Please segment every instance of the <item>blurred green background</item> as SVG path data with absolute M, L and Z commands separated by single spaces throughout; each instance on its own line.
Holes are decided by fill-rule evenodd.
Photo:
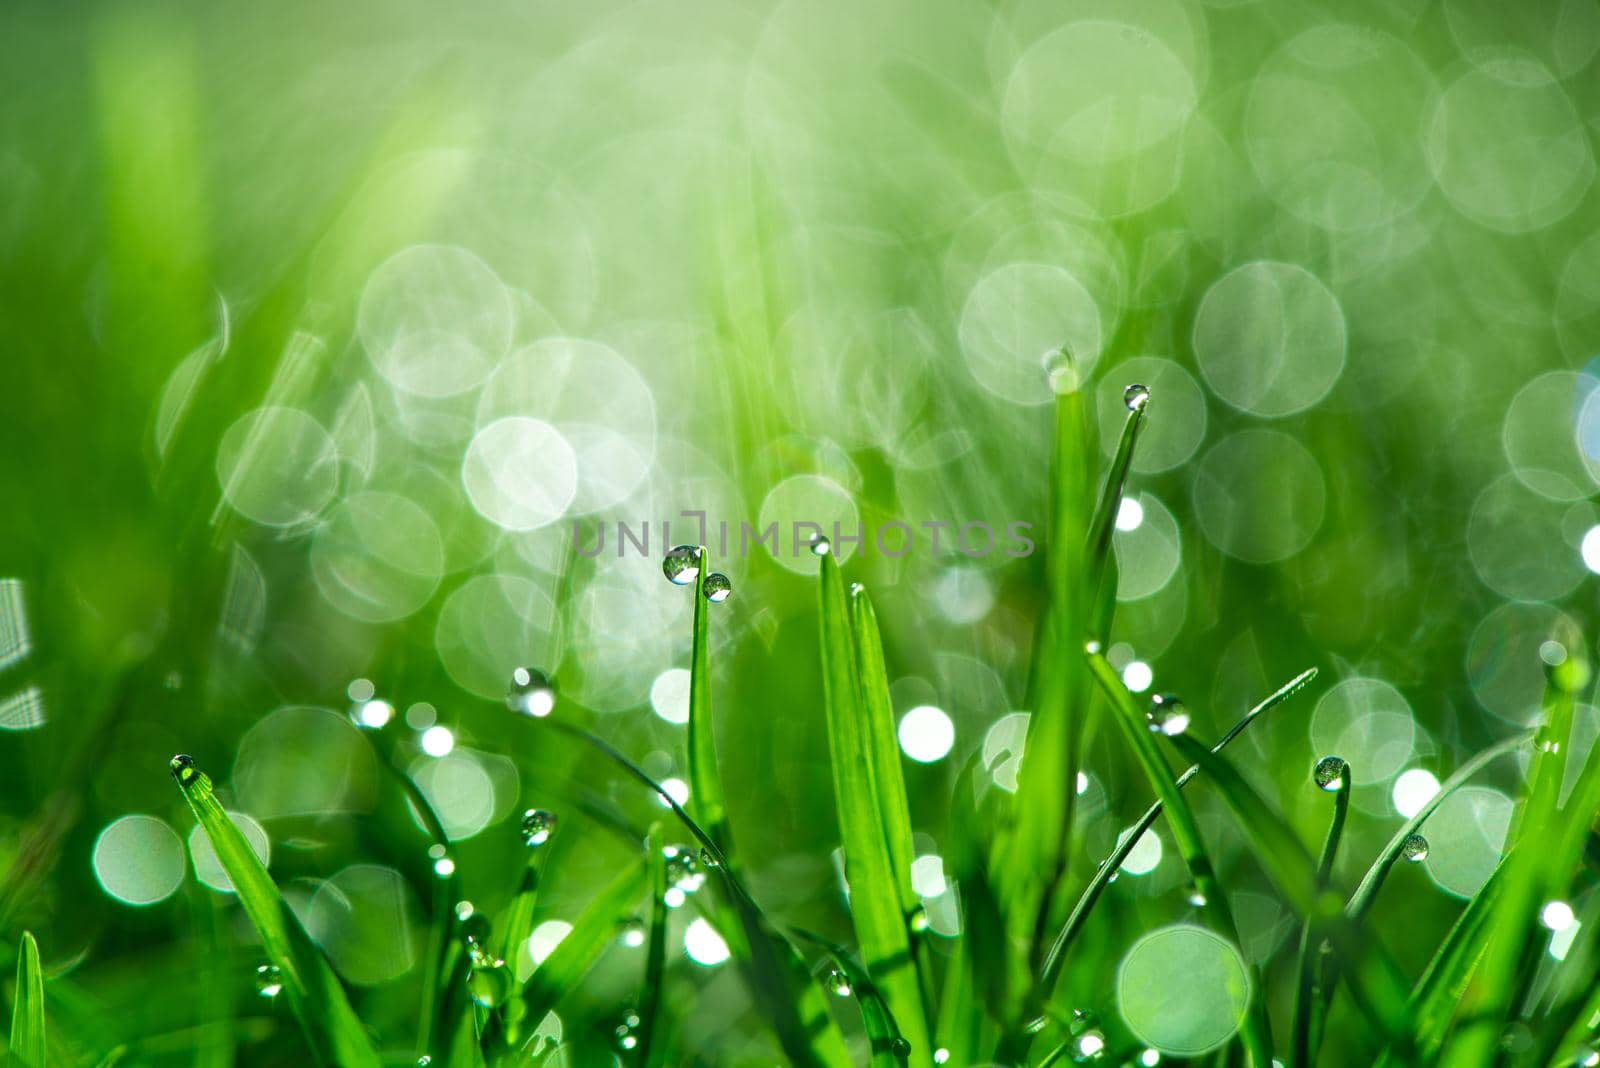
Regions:
M 1181 693 L 1207 739 L 1302 667 L 1321 667 L 1319 683 L 1238 743 L 1241 766 L 1313 841 L 1326 814 L 1308 770 L 1326 752 L 1351 760 L 1356 786 L 1345 881 L 1462 758 L 1530 719 L 1542 680 L 1534 653 L 1560 612 L 1588 622 L 1600 560 L 1599 249 L 1594 181 L 1600 8 L 1587 0 L 1342 2 L 1082 0 L 614 4 L 536 0 L 522 4 L 7 4 L 0 17 L 0 855 L 3 938 L 34 929 L 54 974 L 52 1013 L 86 1050 L 137 1041 L 140 1063 L 296 1063 L 298 1039 L 283 1010 L 253 994 L 256 952 L 164 769 L 174 751 L 191 752 L 270 845 L 271 867 L 391 1048 L 406 1047 L 431 882 L 423 839 L 346 714 L 376 698 L 406 722 L 420 778 L 451 826 L 469 897 L 495 905 L 513 890 L 523 807 L 562 812 L 541 920 L 567 922 L 631 847 L 607 822 L 643 826 L 656 802 L 503 708 L 511 668 L 529 663 L 557 679 L 560 715 L 590 726 L 662 779 L 681 779 L 691 594 L 662 580 L 660 521 L 691 542 L 699 509 L 735 595 L 712 613 L 719 744 L 737 837 L 761 900 L 786 920 L 844 938 L 808 557 L 738 547 L 739 524 L 908 522 L 918 532 L 903 557 L 846 545 L 847 570 L 878 602 L 902 728 L 930 921 L 945 936 L 961 922 L 939 866 L 952 778 L 975 751 L 1001 788 L 1013 785 L 1044 558 L 934 550 L 925 522 L 1045 525 L 1053 351 L 1068 345 L 1111 447 L 1126 383 L 1151 385 L 1150 421 L 1117 537 L 1123 600 L 1111 659 L 1134 688 Z M 1413 975 L 1492 864 L 1510 814 L 1508 763 L 1431 820 L 1428 861 L 1397 873 L 1372 922 Z M 1078 1002 L 1118 1027 L 1109 981 L 1137 933 L 1187 915 L 1181 861 L 1152 842 L 1111 889 L 1068 978 Z M 668 994 L 706 1063 L 759 1063 L 771 1048 L 737 975 L 676 951 Z M 1281 964 L 1292 921 L 1204 791 L 1195 798 L 1235 892 L 1249 958 Z M 1114 739 L 1098 739 L 1084 787 L 1091 864 L 1150 797 Z M 567 1027 L 604 1032 L 638 967 L 617 956 L 595 975 Z M 616 522 L 652 523 L 650 554 L 616 554 Z M 574 552 L 574 523 L 609 533 L 601 557 Z

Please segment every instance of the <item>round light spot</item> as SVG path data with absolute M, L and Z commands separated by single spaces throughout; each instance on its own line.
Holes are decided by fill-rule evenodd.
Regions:
M 356 709 L 356 714 L 361 726 L 371 729 L 380 729 L 389 723 L 394 715 L 394 707 L 384 700 L 371 700 L 363 703 Z
M 898 738 L 902 749 L 908 757 L 921 763 L 929 763 L 939 760 L 948 754 L 954 743 L 955 735 L 953 722 L 945 712 L 935 706 L 923 705 L 911 709 L 901 718 L 898 729 Z
M 224 498 L 235 511 L 258 524 L 281 527 L 296 525 L 314 518 L 334 495 L 338 476 L 337 450 L 325 429 L 310 415 L 296 408 L 269 406 L 244 414 L 227 429 L 218 446 L 216 470 Z
M 655 713 L 662 719 L 670 723 L 681 725 L 688 723 L 691 674 L 687 669 L 673 668 L 662 672 L 651 685 L 650 702 Z
M 937 897 L 945 892 L 948 886 L 942 857 L 934 854 L 925 854 L 914 859 L 911 866 L 911 880 L 914 891 L 921 897 Z
M 1562 526 L 1566 510 L 1563 503 L 1536 495 L 1511 475 L 1502 476 L 1484 488 L 1475 501 L 1467 525 L 1467 549 L 1475 571 L 1486 586 L 1510 600 L 1545 601 L 1558 599 L 1575 589 L 1585 574 L 1580 555 L 1563 545 Z
M 481 516 L 507 530 L 526 531 L 546 526 L 565 515 L 577 490 L 577 459 L 570 445 L 553 427 L 541 421 L 522 417 L 510 417 L 488 424 L 472 438 L 462 466 L 462 480 L 474 508 Z
M 313 538 L 310 554 L 311 572 L 324 599 L 342 612 L 363 622 L 389 622 L 404 618 L 423 607 L 437 586 L 444 569 L 444 552 L 438 527 L 425 511 L 409 499 L 394 494 L 373 492 L 357 494 L 335 508 Z
M 1558 0 L 1536 5 L 1509 7 L 1493 0 L 1446 0 L 1442 5 L 1450 32 L 1462 53 L 1470 59 L 1491 58 L 1511 47 L 1549 60 L 1561 76 L 1571 76 L 1588 64 L 1600 47 L 1600 10 L 1584 0 Z
M 1440 792 L 1441 785 L 1436 776 L 1426 769 L 1414 768 L 1404 771 L 1396 778 L 1391 795 L 1396 813 L 1408 819 L 1414 816 Z
M 1149 664 L 1138 660 L 1133 660 L 1126 665 L 1122 672 L 1122 679 L 1125 686 L 1134 693 L 1142 693 L 1148 690 L 1153 682 L 1153 670 Z
M 484 765 L 472 754 L 447 750 L 446 754 L 433 759 L 420 759 L 411 768 L 412 777 L 437 815 L 448 837 L 453 841 L 468 839 L 482 831 L 493 819 L 496 800 L 494 783 Z M 445 729 L 437 726 L 429 731 Z
M 842 565 L 860 550 L 860 546 L 844 539 L 863 535 L 859 511 L 852 495 L 838 483 L 824 476 L 807 474 L 789 477 L 775 484 L 764 498 L 759 510 L 759 530 L 766 531 L 773 523 L 777 525 L 775 561 L 787 570 L 801 574 L 816 574 L 820 569 L 820 559 L 809 550 L 810 540 L 819 532 L 831 542 L 832 556 Z M 770 554 L 775 552 L 770 538 L 760 542 Z M 836 524 L 840 537 L 835 539 Z
M 1409 703 L 1393 686 L 1379 679 L 1357 677 L 1341 681 L 1320 698 L 1312 714 L 1309 731 L 1312 751 L 1319 754 L 1337 754 L 1348 761 L 1353 782 L 1358 785 L 1387 781 L 1403 768 L 1415 750 L 1416 726 Z
M 378 769 L 371 745 L 347 717 L 317 707 L 291 706 L 275 710 L 255 723 L 239 742 L 232 778 L 239 806 L 262 820 L 368 811 L 376 798 Z
M 1540 923 L 1551 931 L 1558 932 L 1564 931 L 1574 923 L 1576 918 L 1574 910 L 1566 901 L 1554 900 L 1545 904 L 1540 913 Z
M 220 892 L 233 893 L 235 888 L 216 853 L 209 837 L 198 823 L 188 836 L 188 848 L 197 878 L 205 885 Z M 227 812 L 229 818 L 239 830 L 264 867 L 270 864 L 271 849 L 269 837 L 261 824 L 248 815 L 238 812 Z
M 1128 951 L 1117 973 L 1116 992 L 1121 1015 L 1135 1036 L 1166 1055 L 1193 1056 L 1217 1048 L 1237 1032 L 1249 1004 L 1250 987 L 1246 965 L 1237 948 L 1208 929 L 1190 925 L 1177 925 L 1156 930 L 1140 938 Z
M 185 874 L 183 844 L 174 830 L 159 817 L 136 814 L 121 817 L 107 826 L 96 839 L 92 853 L 92 865 L 97 880 L 105 893 L 124 904 L 144 907 L 165 900 L 179 889 Z
M 1015 792 L 1030 716 L 1028 712 L 1013 712 L 998 718 L 985 734 L 982 746 L 982 759 L 997 786 L 1009 792 Z
M 700 965 L 709 967 L 724 963 L 730 955 L 727 943 L 705 918 L 695 918 L 684 931 L 684 946 L 686 953 L 691 960 Z
M 1114 523 L 1116 530 L 1123 532 L 1137 530 L 1144 519 L 1144 510 L 1138 499 L 1133 497 L 1125 497 L 1120 500 Z
M 1569 215 L 1592 183 L 1596 167 L 1584 123 L 1560 83 L 1541 65 L 1529 57 L 1508 51 L 1463 73 L 1439 97 L 1426 140 L 1427 152 L 1437 183 L 1456 210 L 1480 224 L 1503 232 L 1520 233 L 1543 228 Z
M 1228 404 L 1257 416 L 1276 418 L 1307 409 L 1327 395 L 1342 372 L 1346 357 L 1346 329 L 1343 314 L 1333 293 L 1314 274 L 1294 264 L 1262 261 L 1241 265 L 1214 283 L 1202 299 L 1194 324 L 1193 343 L 1202 376 L 1213 391 Z
M 572 924 L 559 920 L 548 920 L 536 926 L 526 941 L 527 950 L 533 964 L 542 964 L 554 950 L 573 930 Z
M 977 568 L 965 567 L 951 567 L 942 572 L 934 583 L 933 600 L 941 615 L 950 622 L 965 625 L 976 623 L 987 617 L 994 604 L 995 598 L 993 586 L 985 573 Z
M 690 798 L 690 789 L 687 783 L 680 778 L 670 777 L 660 781 L 663 793 L 675 803 L 680 806 L 686 805 Z
M 1476 626 L 1468 644 L 1465 665 L 1468 681 L 1477 700 L 1486 710 L 1511 723 L 1529 726 L 1539 713 L 1539 702 L 1546 682 L 1539 647 L 1559 628 L 1575 626 L 1561 612 L 1545 604 L 1512 602 L 1494 609 Z
M 479 386 L 510 346 L 514 315 L 510 294 L 497 276 L 481 259 L 464 249 L 438 245 L 416 245 L 395 254 L 372 273 L 361 295 L 356 329 L 373 366 L 396 388 L 425 397 L 447 397 Z
M 1473 897 L 1488 879 L 1499 860 L 1510 825 L 1513 803 L 1505 794 L 1491 788 L 1468 785 L 1457 790 L 1443 800 L 1424 825 L 1423 832 L 1429 841 L 1429 851 L 1423 862 L 1437 885 L 1447 892 L 1461 898 Z
M 1192 375 L 1178 363 L 1158 357 L 1133 357 L 1099 374 L 1099 385 L 1094 389 L 1102 452 L 1108 456 L 1116 451 L 1128 409 L 1123 401 L 1123 389 L 1133 381 L 1150 389 L 1149 411 L 1139 434 L 1139 447 L 1133 450 L 1133 469 L 1145 476 L 1172 469 L 1191 457 L 1205 439 L 1206 417 L 1205 395 Z
M 1163 847 L 1159 835 L 1152 829 L 1141 834 L 1120 866 L 1120 871 L 1133 876 L 1145 875 L 1159 867 L 1163 854 Z
M 1580 447 L 1579 419 L 1589 395 L 1595 392 L 1595 380 L 1585 375 L 1557 371 L 1540 375 L 1522 387 L 1509 404 L 1502 427 L 1502 444 L 1513 474 L 1530 490 L 1544 497 L 1566 502 L 1587 497 L 1595 491 L 1596 482 Z
M 454 747 L 454 735 L 446 726 L 436 725 L 428 728 L 423 732 L 420 742 L 423 751 L 434 757 L 443 757 L 449 754 Z
M 1305 549 L 1324 520 L 1325 486 L 1322 471 L 1314 457 L 1294 437 L 1273 430 L 1247 430 L 1237 432 L 1213 446 L 1202 458 L 1195 473 L 1192 491 L 1197 518 L 1207 539 L 1221 551 L 1247 562 L 1261 564 L 1282 561 Z
M 1580 543 L 1580 555 L 1584 565 L 1590 572 L 1600 574 L 1600 524 L 1589 528 L 1584 534 Z
M 1118 566 L 1117 599 L 1124 602 L 1141 600 L 1155 594 L 1165 587 L 1177 572 L 1181 559 L 1180 533 L 1176 519 L 1160 501 L 1150 494 L 1141 494 L 1137 497 L 1124 498 L 1118 514 L 1117 530 L 1113 535 L 1112 543 Z M 1138 522 L 1123 523 L 1131 511 L 1137 515 Z
M 959 339 L 968 367 L 980 386 L 999 397 L 1017 404 L 1040 405 L 1052 400 L 1054 394 L 1047 368 L 1063 349 L 1070 353 L 1072 369 L 1081 381 L 1099 358 L 1102 341 L 1101 314 L 1095 300 L 1076 277 L 1061 267 L 1024 261 L 999 267 L 979 279 L 966 298 L 959 322 Z
M 421 932 L 417 924 L 419 906 L 408 883 L 398 871 L 377 865 L 359 864 L 345 868 L 320 885 L 310 901 L 306 919 L 307 930 L 346 981 L 359 985 L 374 985 L 396 979 L 410 971 L 417 959 Z

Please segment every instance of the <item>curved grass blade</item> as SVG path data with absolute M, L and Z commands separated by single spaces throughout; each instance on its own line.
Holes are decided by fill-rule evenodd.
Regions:
M 18 951 L 16 986 L 9 1046 L 10 1058 L 25 1068 L 45 1068 L 47 1060 L 43 983 L 43 977 L 36 940 L 30 932 L 23 932 Z
M 587 745 L 651 791 L 668 808 L 708 855 L 727 888 L 737 916 L 738 928 L 728 927 L 720 931 L 735 958 L 747 963 L 752 986 L 771 1016 L 773 1026 L 788 1056 L 799 1066 L 820 1065 L 841 1068 L 850 1063 L 842 1036 L 827 1010 L 825 997 L 792 944 L 769 921 L 744 886 L 726 856 L 711 837 L 660 784 L 609 743 L 584 730 L 553 718 L 533 721 Z
M 1323 924 L 1327 938 L 1347 966 L 1354 961 L 1348 985 L 1354 1004 L 1386 1040 L 1406 1042 L 1400 1026 L 1408 991 L 1394 964 L 1377 943 L 1343 915 L 1339 898 L 1319 885 L 1316 864 L 1302 842 L 1275 811 L 1244 780 L 1225 758 L 1214 755 L 1196 740 L 1180 734 L 1168 738 L 1185 758 L 1199 765 L 1231 812 L 1270 878 L 1303 918 Z
M 1323 991 L 1330 972 L 1321 948 L 1325 945 L 1319 923 L 1314 917 L 1303 921 L 1298 951 L 1296 995 L 1292 1017 L 1294 1065 L 1310 1065 L 1320 1044 L 1325 1001 Z M 1347 763 L 1334 794 L 1334 811 L 1317 866 L 1317 880 L 1320 887 L 1327 888 L 1349 807 L 1353 774 Z
M 636 1059 L 645 1068 L 659 1068 L 666 1063 L 666 1044 L 661 1038 L 659 1022 L 661 993 L 663 989 L 666 959 L 665 955 L 668 914 L 666 903 L 667 879 L 664 849 L 665 843 L 659 825 L 652 829 L 646 843 L 651 903 L 646 949 L 644 974 L 639 1001 L 640 1024 L 637 1033 Z
M 633 914 L 646 882 L 644 865 L 633 865 L 592 898 L 569 932 L 530 976 L 522 995 L 526 1009 L 524 1018 L 536 1025 L 573 990 L 616 938 L 617 931 Z
M 210 780 L 189 757 L 179 755 L 170 763 L 173 775 L 235 889 L 239 903 L 260 937 L 270 963 L 278 969 L 283 990 L 316 1055 L 324 1061 L 354 1068 L 376 1068 L 381 1063 L 361 1023 L 351 1007 L 342 986 L 279 893 L 277 887 L 240 831 L 216 800 Z
M 1206 919 L 1236 945 L 1242 944 L 1233 915 L 1206 851 L 1197 824 L 1167 764 L 1145 722 L 1145 715 L 1101 653 L 1087 653 L 1089 669 L 1114 706 L 1114 718 L 1163 805 L 1170 831 L 1191 876 Z M 1271 1065 L 1272 1040 L 1259 976 L 1254 976 L 1251 1007 L 1241 1028 L 1241 1039 L 1256 1065 Z M 1188 758 L 1206 770 L 1207 764 L 1221 761 L 1197 745 L 1205 759 Z
M 854 997 L 862 1017 L 863 1029 L 869 1041 L 870 1055 L 869 1068 L 906 1068 L 907 1058 L 911 1051 L 910 1043 L 902 1037 L 894 1017 L 881 993 L 873 983 L 866 969 L 843 948 L 811 932 L 796 930 L 797 934 L 828 952 L 833 966 L 848 985 L 848 995 Z
M 931 1053 L 920 985 L 914 968 L 906 916 L 902 908 L 899 885 L 880 814 L 887 807 L 874 763 L 872 731 L 860 685 L 853 629 L 841 575 L 830 551 L 820 555 L 820 620 L 824 698 L 837 815 L 844 855 L 851 916 L 866 967 L 912 1048 L 911 1059 L 920 1068 L 931 1068 Z
M 709 573 L 707 549 L 698 545 L 698 577 L 695 588 L 690 676 L 689 715 L 687 730 L 688 744 L 688 770 L 693 806 L 700 823 L 724 854 L 731 852 L 732 846 L 726 825 L 726 807 L 716 756 L 711 705 L 708 645 L 708 603 L 704 585 Z
M 1094 590 L 1093 611 L 1088 636 L 1103 643 L 1108 639 L 1116 603 L 1115 595 L 1119 576 L 1112 543 L 1116 520 L 1150 393 L 1146 390 L 1138 401 L 1129 405 L 1129 411 L 1089 529 L 1088 564 Z
M 1144 833 L 1151 828 L 1162 811 L 1162 802 L 1158 799 L 1120 838 L 1117 846 L 1098 867 L 1051 946 L 1040 972 L 1040 986 L 1046 991 L 1053 989 L 1065 960 L 1065 954 L 1105 889 Z M 1218 754 L 1259 717 L 1301 689 L 1317 676 L 1319 669 L 1312 667 L 1300 673 L 1250 710 L 1233 725 L 1211 749 Z M 1180 790 L 1199 773 L 1199 765 L 1192 765 L 1174 781 Z

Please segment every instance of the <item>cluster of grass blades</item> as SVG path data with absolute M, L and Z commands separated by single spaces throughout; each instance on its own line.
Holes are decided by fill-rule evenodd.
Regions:
M 1548 666 L 1542 723 L 1467 760 L 1394 835 L 1347 896 L 1333 880 L 1354 775 L 1337 753 L 1321 759 L 1306 783 L 1330 798 L 1328 832 L 1316 853 L 1228 760 L 1226 746 L 1314 679 L 1314 667 L 1294 676 L 1209 745 L 1194 737 L 1189 710 L 1176 697 L 1138 698 L 1106 659 L 1118 582 L 1110 532 L 1151 395 L 1129 385 L 1121 442 L 1096 494 L 1083 392 L 1059 393 L 1047 593 L 1030 686 L 1031 719 L 1015 792 L 983 788 L 975 757 L 956 780 L 946 861 L 961 902 L 961 932 L 937 952 L 912 879 L 913 824 L 896 741 L 882 641 L 868 591 L 845 581 L 827 539 L 817 538 L 822 695 L 853 944 L 783 925 L 752 894 L 730 825 L 715 752 L 707 616 L 731 588 L 698 545 L 674 548 L 663 563 L 668 580 L 694 590 L 687 762 L 692 801 L 686 807 L 625 754 L 556 714 L 556 688 L 534 669 L 518 669 L 508 700 L 531 730 L 564 737 L 661 802 L 661 817 L 643 830 L 616 820 L 636 857 L 589 899 L 567 937 L 524 975 L 511 963 L 532 930 L 546 854 L 557 816 L 529 809 L 522 828 L 528 854 L 506 874 L 510 903 L 491 917 L 462 900 L 445 829 L 395 752 L 396 740 L 381 724 L 367 732 L 426 833 L 438 878 L 414 1037 L 379 1036 L 359 1018 L 338 979 L 191 758 L 174 757 L 171 770 L 262 943 L 257 987 L 284 1003 L 303 1031 L 309 1061 L 328 1064 L 556 1065 L 720 1063 L 688 1049 L 665 1001 L 669 915 L 687 901 L 719 933 L 784 1061 L 807 1068 L 1156 1063 L 1175 1052 L 1226 1065 L 1315 1064 L 1327 1052 L 1329 1012 L 1342 997 L 1359 1033 L 1340 1035 L 1339 1064 L 1355 1049 L 1391 1065 L 1597 1065 L 1600 989 L 1593 972 L 1599 923 L 1585 923 L 1561 963 L 1548 954 L 1539 926 L 1584 890 L 1600 802 L 1600 746 L 1563 788 L 1576 702 L 1592 681 L 1580 634 L 1553 633 L 1540 652 Z M 1157 1049 L 1071 1005 L 1062 987 L 1075 968 L 1104 968 L 1103 957 L 1074 960 L 1097 904 L 1140 837 L 1162 820 L 1189 874 L 1189 901 L 1204 932 L 1239 945 L 1230 898 L 1188 798 L 1196 788 L 1213 791 L 1300 926 L 1294 959 L 1275 962 L 1278 982 L 1251 968 L 1235 1029 L 1212 1051 Z M 1393 866 L 1426 855 L 1425 822 L 1442 802 L 1492 761 L 1524 753 L 1527 783 L 1501 862 L 1418 976 L 1406 976 L 1366 919 Z M 1073 789 L 1092 735 L 1113 731 L 1147 781 L 1154 802 L 1098 864 L 1087 866 Z M 636 993 L 620 1008 L 616 1028 L 594 1041 L 547 1027 L 624 930 L 644 949 Z M 47 1041 L 45 980 L 31 935 L 20 944 L 8 1056 L 19 1065 L 56 1064 Z

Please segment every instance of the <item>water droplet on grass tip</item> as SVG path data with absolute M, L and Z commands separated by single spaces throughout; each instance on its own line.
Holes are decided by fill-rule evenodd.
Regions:
M 177 782 L 182 786 L 187 786 L 194 782 L 201 774 L 198 769 L 193 758 L 185 754 L 178 754 L 173 757 L 169 763 L 170 770 Z
M 896 1037 L 890 1041 L 889 1047 L 890 1052 L 897 1057 L 905 1057 L 909 1055 L 912 1049 L 911 1043 L 902 1037 Z
M 1129 411 L 1142 411 L 1147 404 L 1150 397 L 1150 391 L 1148 387 L 1142 384 L 1134 383 L 1127 386 L 1124 391 L 1123 396 L 1124 403 Z
M 809 544 L 809 550 L 815 556 L 825 556 L 831 554 L 831 542 L 825 537 L 818 535 Z
M 1317 786 L 1325 792 L 1338 792 L 1343 787 L 1348 769 L 1348 763 L 1338 756 L 1327 756 L 1318 761 L 1314 768 L 1313 777 Z
M 260 965 L 255 971 L 255 982 L 257 993 L 261 996 L 267 998 L 274 998 L 282 991 L 283 985 L 279 968 L 269 963 Z
M 637 917 L 630 917 L 619 926 L 619 939 L 623 945 L 629 948 L 637 948 L 643 945 L 647 936 L 647 928 L 644 922 Z
M 852 996 L 854 992 L 847 975 L 838 968 L 832 968 L 824 978 L 824 987 L 835 996 L 843 998 Z
M 1401 854 L 1407 861 L 1420 862 L 1428 856 L 1429 844 L 1426 838 L 1420 834 L 1409 834 L 1402 843 Z
M 469 995 L 474 1003 L 485 1008 L 496 1008 L 506 1000 L 512 985 L 512 977 L 504 962 L 485 959 L 482 963 L 475 964 L 469 971 L 467 981 Z
M 556 692 L 549 678 L 541 671 L 528 667 L 518 667 L 513 670 L 507 697 L 507 706 L 513 711 L 538 718 L 549 715 L 556 702 Z
M 1158 694 L 1151 698 L 1152 707 L 1149 716 L 1149 730 L 1171 737 L 1183 734 L 1191 722 L 1190 716 L 1184 702 L 1174 694 Z
M 521 831 L 524 844 L 531 848 L 540 847 L 548 841 L 556 826 L 558 819 L 555 813 L 541 809 L 528 809 L 522 817 Z
M 732 595 L 732 581 L 725 575 L 721 573 L 712 573 L 707 576 L 703 585 L 703 593 L 707 600 L 713 603 L 720 603 L 725 601 Z
M 675 585 L 684 586 L 692 583 L 699 577 L 700 563 L 700 551 L 697 546 L 681 545 L 670 550 L 663 559 L 663 572 L 666 578 Z

